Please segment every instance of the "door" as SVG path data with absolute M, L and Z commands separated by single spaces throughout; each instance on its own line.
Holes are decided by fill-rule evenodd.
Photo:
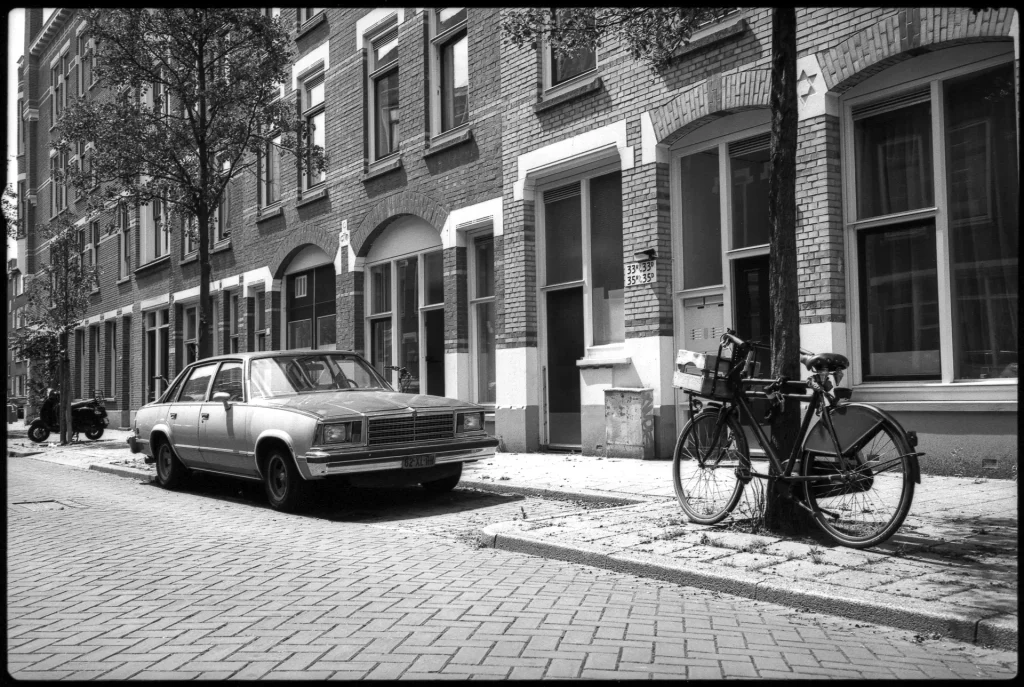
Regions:
M 244 403 L 242 387 L 242 362 L 229 361 L 222 364 L 215 377 L 207 401 L 201 406 L 199 428 L 200 455 L 210 468 L 237 474 L 256 474 L 255 463 L 248 438 L 249 406 Z M 229 393 L 230 397 L 227 408 L 223 402 L 213 402 L 213 396 L 219 392 Z
M 581 409 L 580 374 L 576 362 L 585 355 L 584 332 L 583 287 L 551 290 L 547 294 L 547 330 L 548 334 L 547 355 L 548 445 L 577 447 L 581 446 Z
M 336 309 L 335 286 L 335 276 L 333 263 L 287 276 L 286 283 L 286 349 L 333 348 L 336 340 L 335 321 Z
M 204 464 L 203 459 L 200 454 L 200 414 L 217 363 L 210 363 L 195 366 L 188 374 L 177 397 L 168 409 L 168 421 L 171 431 L 171 439 L 179 459 L 186 464 Z
M 426 393 L 432 395 L 445 396 L 444 339 L 444 311 L 440 309 L 424 311 L 423 315 L 424 325 L 425 353 L 424 361 L 426 365 Z

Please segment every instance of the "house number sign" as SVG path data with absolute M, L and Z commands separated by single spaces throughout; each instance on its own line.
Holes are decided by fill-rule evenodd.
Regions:
M 655 282 L 657 277 L 656 272 L 656 261 L 652 259 L 639 262 L 629 263 L 625 265 L 624 272 L 624 279 L 626 287 L 642 285 Z

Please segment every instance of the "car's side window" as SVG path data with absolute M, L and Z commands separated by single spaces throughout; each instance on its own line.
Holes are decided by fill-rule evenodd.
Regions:
M 226 362 L 221 367 L 214 380 L 211 392 L 211 399 L 216 394 L 222 392 L 226 392 L 230 394 L 230 401 L 235 402 L 240 402 L 243 400 L 242 381 L 242 366 L 240 362 Z
M 182 387 L 181 392 L 177 399 L 178 403 L 201 402 L 206 399 L 206 393 L 209 386 L 210 380 L 218 363 L 209 363 L 211 364 L 200 365 L 195 367 Z

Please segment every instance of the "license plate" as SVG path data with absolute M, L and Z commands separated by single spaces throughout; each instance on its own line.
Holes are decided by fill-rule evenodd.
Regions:
M 435 463 L 435 455 L 420 455 L 420 456 L 403 457 L 403 468 L 417 468 L 433 466 Z

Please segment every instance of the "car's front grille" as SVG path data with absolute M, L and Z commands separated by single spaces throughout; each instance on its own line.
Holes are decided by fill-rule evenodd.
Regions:
M 430 415 L 378 418 L 369 420 L 367 437 L 369 446 L 429 440 L 450 438 L 454 436 L 453 414 L 447 414 L 439 415 Z

